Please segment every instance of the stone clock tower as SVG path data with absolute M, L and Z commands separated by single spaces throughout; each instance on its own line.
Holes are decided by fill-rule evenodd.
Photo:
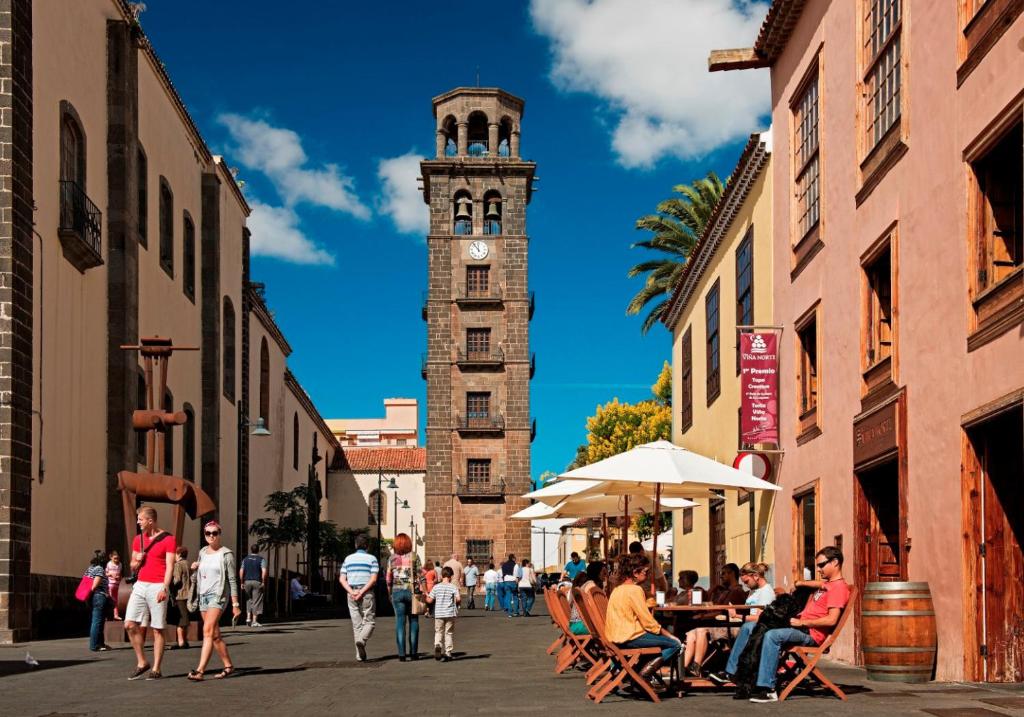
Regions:
M 504 560 L 510 551 L 520 558 L 530 556 L 530 522 L 508 519 L 530 502 L 519 497 L 530 490 L 530 446 L 535 430 L 530 414 L 530 385 L 535 363 L 529 347 L 529 324 L 533 311 L 533 297 L 528 288 L 528 238 L 526 234 L 526 207 L 531 198 L 535 164 L 520 158 L 520 124 L 525 101 L 496 88 L 462 88 L 455 89 L 432 99 L 437 133 L 435 158 L 421 162 L 424 199 L 429 206 L 428 285 L 423 308 L 428 343 L 421 370 L 427 384 L 426 556 L 431 560 L 457 553 L 463 562 L 467 556 L 479 563 Z

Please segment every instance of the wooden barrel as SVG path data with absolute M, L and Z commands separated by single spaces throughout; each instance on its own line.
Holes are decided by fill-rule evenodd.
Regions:
M 863 594 L 861 640 L 865 666 L 869 680 L 915 683 L 931 681 L 934 671 L 937 648 L 935 613 L 928 582 L 874 582 L 866 584 Z

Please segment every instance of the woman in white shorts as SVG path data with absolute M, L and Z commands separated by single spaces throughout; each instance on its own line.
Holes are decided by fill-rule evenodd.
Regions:
M 195 579 L 194 600 L 190 600 L 189 610 L 200 610 L 203 621 L 203 640 L 198 667 L 187 674 L 190 681 L 203 681 L 207 665 L 215 649 L 223 664 L 223 669 L 213 677 L 224 678 L 231 676 L 234 670 L 226 645 L 221 636 L 219 622 L 222 612 L 226 609 L 229 597 L 232 604 L 232 615 L 237 619 L 241 614 L 234 556 L 232 551 L 221 544 L 221 526 L 213 520 L 204 526 L 204 535 L 207 545 L 200 549 L 198 559 L 191 567 L 198 573 Z

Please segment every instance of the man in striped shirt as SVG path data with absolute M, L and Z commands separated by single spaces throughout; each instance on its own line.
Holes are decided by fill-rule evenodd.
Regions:
M 357 657 L 357 661 L 366 661 L 366 643 L 372 635 L 375 625 L 375 600 L 373 588 L 378 576 L 379 566 L 377 558 L 367 553 L 368 540 L 365 535 L 359 535 L 355 540 L 356 551 L 346 557 L 340 569 L 339 582 L 347 594 L 347 600 L 354 636 Z
M 426 598 L 427 602 L 433 604 L 434 608 L 433 613 L 435 620 L 434 654 L 436 660 L 451 661 L 454 644 L 454 624 L 458 611 L 457 607 L 461 600 L 459 589 L 452 581 L 454 574 L 452 568 L 445 566 L 442 570 L 442 581 L 434 586 Z

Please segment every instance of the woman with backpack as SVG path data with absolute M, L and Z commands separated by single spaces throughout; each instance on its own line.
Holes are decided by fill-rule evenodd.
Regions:
M 418 599 L 423 603 L 423 596 L 420 592 L 418 555 L 413 551 L 411 538 L 406 533 L 399 533 L 393 540 L 393 553 L 388 561 L 385 579 L 393 605 L 395 617 L 397 650 L 401 662 L 418 659 L 419 615 L 413 611 L 414 594 L 420 593 Z

